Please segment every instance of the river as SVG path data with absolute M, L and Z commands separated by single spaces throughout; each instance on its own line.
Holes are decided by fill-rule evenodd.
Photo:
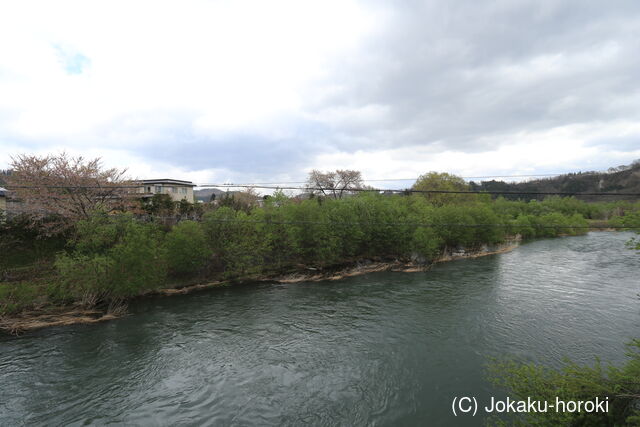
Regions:
M 291 284 L 258 284 L 224 287 L 182 296 L 149 298 L 132 303 L 128 317 L 104 323 L 45 329 L 18 337 L 0 336 L 0 425 L 85 425 L 90 424 L 185 425 L 482 425 L 481 417 L 453 417 L 450 404 L 454 396 L 472 396 L 487 404 L 490 396 L 505 396 L 487 381 L 484 367 L 492 357 L 514 357 L 558 367 L 565 355 L 580 363 L 592 363 L 596 356 L 619 365 L 624 361 L 624 343 L 640 335 L 640 255 L 623 247 L 633 233 L 599 233 L 530 242 L 509 253 L 441 264 L 424 273 L 376 273 L 338 281 Z

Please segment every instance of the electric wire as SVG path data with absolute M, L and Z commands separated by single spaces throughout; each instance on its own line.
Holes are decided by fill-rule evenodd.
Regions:
M 427 190 L 405 189 L 376 189 L 354 188 L 319 187 L 281 186 L 251 185 L 226 184 L 213 184 L 204 186 L 204 185 L 197 186 L 203 188 L 234 188 L 234 187 L 255 189 L 288 190 L 319 191 L 333 193 L 370 192 L 401 194 L 413 193 L 422 194 L 478 194 L 501 195 L 548 195 L 571 196 L 627 196 L 640 197 L 640 193 L 621 193 L 599 192 L 574 192 L 552 191 L 517 191 L 507 190 L 503 191 L 495 190 L 485 190 L 481 191 L 465 190 Z M 140 185 L 104 186 L 85 186 L 81 185 L 73 186 L 35 186 L 9 186 L 4 188 L 12 189 L 62 189 L 66 190 L 79 189 L 89 189 L 110 190 L 122 188 L 140 188 Z
M 234 187 L 258 189 L 289 190 L 326 191 L 332 193 L 367 192 L 391 193 L 444 194 L 483 194 L 498 195 L 502 194 L 515 195 L 551 195 L 574 196 L 630 196 L 639 197 L 640 193 L 619 193 L 597 192 L 582 192 L 542 191 L 499 191 L 485 190 L 481 191 L 463 190 L 426 190 L 404 189 L 374 189 L 352 188 L 314 187 L 276 186 L 250 185 L 215 184 L 210 187 L 217 187 L 230 188 Z

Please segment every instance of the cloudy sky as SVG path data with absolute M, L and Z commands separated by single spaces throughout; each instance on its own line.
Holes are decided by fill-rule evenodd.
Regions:
M 304 179 L 309 169 L 360 169 L 368 179 L 413 177 L 433 169 L 467 176 L 548 173 L 584 170 L 601 170 L 640 159 L 640 1 L 575 0 L 419 1 L 290 0 L 72 1 L 20 1 L 0 5 L 0 168 L 6 168 L 12 155 L 23 153 L 43 154 L 64 151 L 89 157 L 102 157 L 106 166 L 127 167 L 132 177 L 190 179 L 196 182 L 248 182 Z

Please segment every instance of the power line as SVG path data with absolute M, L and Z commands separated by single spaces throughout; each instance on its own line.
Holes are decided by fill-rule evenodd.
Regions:
M 198 184 L 194 186 L 199 187 L 224 186 L 222 185 L 235 186 L 258 185 L 298 184 L 305 184 L 309 181 L 274 181 L 272 182 L 260 182 L 238 183 L 212 184 L 208 183 Z M 506 178 L 533 177 L 546 177 L 564 175 L 559 173 L 554 173 L 552 174 L 540 174 L 518 175 L 495 175 L 473 176 L 461 176 L 461 178 L 465 179 Z M 391 178 L 369 179 L 362 179 L 361 182 L 377 182 L 400 181 L 415 181 L 419 178 L 413 177 L 411 178 Z M 141 184 L 139 185 L 131 185 L 109 186 L 109 188 L 137 188 L 145 184 Z M 100 186 L 74 186 L 72 187 L 93 188 L 103 188 Z M 47 186 L 47 188 L 67 188 L 71 186 Z M 9 186 L 12 188 L 32 188 L 32 186 Z
M 233 188 L 234 187 L 259 189 L 288 190 L 327 191 L 333 193 L 342 192 L 346 193 L 353 192 L 369 192 L 392 193 L 408 193 L 431 194 L 482 194 L 499 195 L 503 194 L 512 195 L 551 195 L 574 196 L 630 196 L 639 197 L 640 193 L 617 193 L 595 192 L 588 192 L 578 193 L 574 192 L 514 191 L 481 191 L 459 190 L 425 190 L 403 189 L 374 189 L 352 188 L 308 187 L 280 186 L 245 185 L 231 184 L 210 184 L 211 187 Z
M 474 176 L 462 176 L 459 178 L 467 179 L 506 178 L 535 177 L 547 177 L 565 175 L 560 173 L 555 173 L 553 174 L 541 174 L 519 175 L 496 175 Z M 304 184 L 309 181 L 275 181 L 273 182 L 261 182 L 239 183 L 226 183 L 226 185 L 242 186 L 249 185 L 266 185 L 289 184 Z M 376 182 L 399 181 L 415 181 L 420 178 L 395 178 L 373 179 L 362 179 L 361 182 Z M 221 184 L 198 184 L 197 187 L 205 187 L 217 185 Z
M 402 194 L 410 193 L 427 194 L 478 194 L 501 195 L 548 195 L 571 196 L 627 196 L 640 197 L 640 193 L 618 193 L 596 192 L 584 192 L 580 193 L 576 192 L 546 191 L 489 191 L 485 190 L 481 191 L 461 190 L 425 190 L 403 189 L 374 189 L 352 188 L 311 187 L 289 186 L 244 185 L 236 184 L 209 184 L 199 186 L 205 188 L 211 187 L 222 188 L 235 188 L 233 187 L 260 189 L 318 191 L 334 193 L 365 192 L 372 192 Z M 70 186 L 40 186 L 36 185 L 30 186 L 8 186 L 8 188 L 19 189 L 62 189 L 66 190 L 79 189 L 92 189 L 109 190 L 126 188 L 139 189 L 141 186 L 133 185 L 111 186 L 86 186 L 82 185 Z M 141 193 L 130 193 L 133 194 L 143 194 Z

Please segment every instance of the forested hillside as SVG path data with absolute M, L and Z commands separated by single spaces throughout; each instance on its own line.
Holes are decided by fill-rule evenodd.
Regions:
M 573 173 L 543 179 L 539 179 L 518 183 L 509 183 L 502 181 L 484 181 L 480 183 L 470 182 L 471 189 L 476 191 L 551 192 L 584 193 L 594 192 L 621 193 L 640 193 L 640 160 L 636 160 L 630 165 L 625 165 L 610 169 L 606 172 L 597 172 L 593 171 Z M 527 195 L 505 195 L 505 197 L 513 199 L 541 199 L 545 196 Z M 581 200 L 590 201 L 600 200 L 595 196 L 579 196 Z

